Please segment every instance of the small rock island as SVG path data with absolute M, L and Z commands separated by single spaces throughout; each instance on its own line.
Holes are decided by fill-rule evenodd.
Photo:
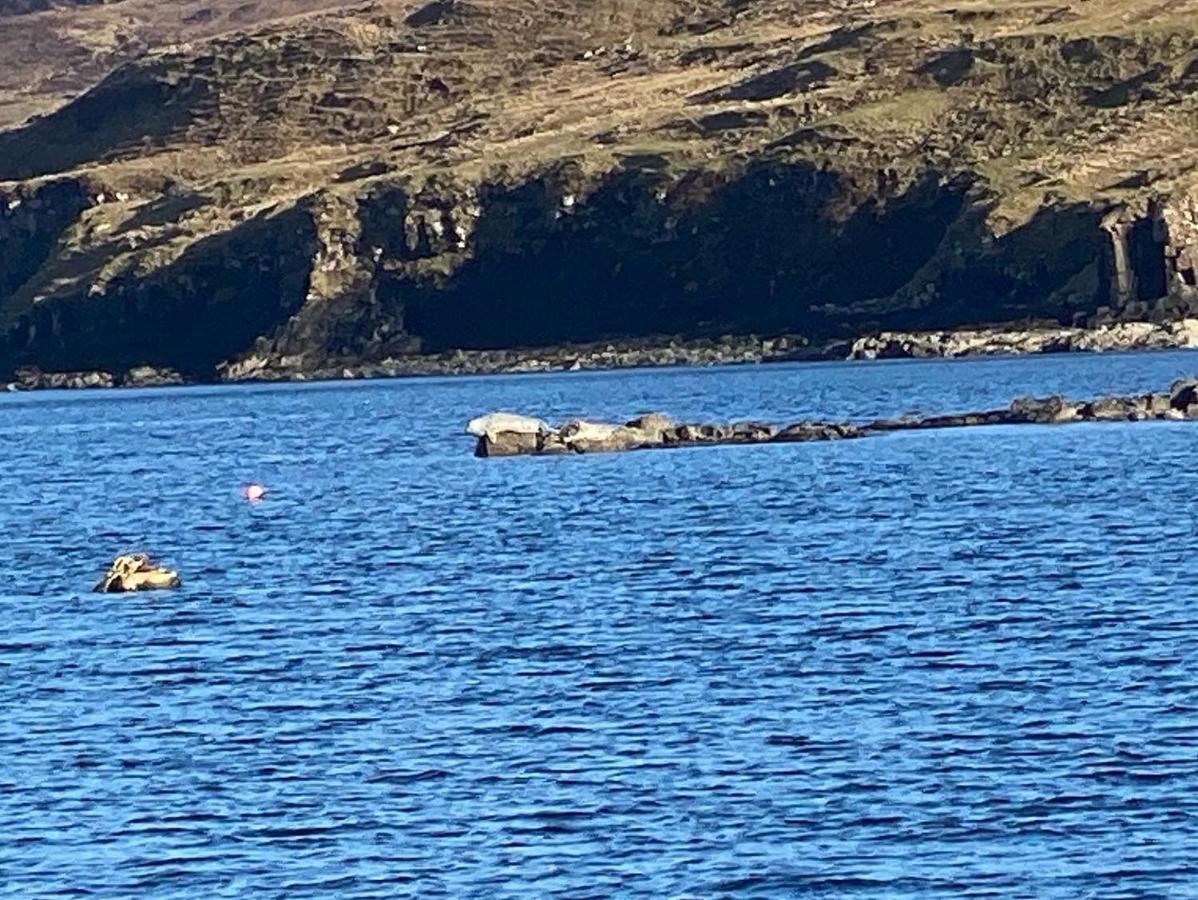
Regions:
M 1173 420 L 1198 420 L 1198 378 L 1186 378 L 1175 383 L 1166 391 L 1136 395 L 1102 397 L 1089 401 L 1071 401 L 1061 396 L 1016 398 L 1006 409 L 922 417 L 908 417 L 861 422 L 801 421 L 785 426 L 749 421 L 726 423 L 679 423 L 657 412 L 619 424 L 574 419 L 556 428 L 539 418 L 508 413 L 494 413 L 476 418 L 467 424 L 467 432 L 477 438 L 475 455 L 482 458 L 513 456 L 624 452 L 634 450 L 858 439 L 896 431 L 1007 425 L 1045 425 L 1090 422 Z

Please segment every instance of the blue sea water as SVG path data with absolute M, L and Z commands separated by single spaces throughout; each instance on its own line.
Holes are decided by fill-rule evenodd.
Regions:
M 462 423 L 491 409 L 621 418 L 658 408 L 684 418 L 850 418 L 1000 407 L 1020 393 L 1092 394 L 1156 389 L 1198 369 L 1196 353 L 799 366 L 0 396 L 0 526 L 8 575 L 0 588 L 0 894 L 9 897 L 1198 897 L 1198 492 L 1193 488 L 1198 424 L 1081 425 L 903 433 L 864 441 L 544 459 L 474 460 Z M 146 549 L 182 571 L 182 591 L 134 596 L 94 595 L 87 590 L 113 555 Z M 271 487 L 267 501 L 252 507 L 238 493 L 252 479 Z

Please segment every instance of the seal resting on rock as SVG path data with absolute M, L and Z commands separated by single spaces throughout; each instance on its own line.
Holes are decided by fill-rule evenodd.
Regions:
M 478 457 L 509 456 L 545 452 L 546 439 L 556 435 L 556 431 L 541 419 L 508 413 L 496 412 L 473 419 L 467 424 L 466 432 L 478 438 L 475 452 Z
M 466 428 L 468 433 L 477 437 L 488 437 L 493 438 L 497 435 L 505 433 L 531 435 L 545 435 L 555 432 L 545 421 L 533 417 L 501 412 L 497 412 L 471 419 Z
M 107 572 L 94 588 L 97 593 L 116 593 L 175 588 L 181 586 L 181 580 L 175 571 L 156 566 L 147 554 L 135 554 L 116 557 Z

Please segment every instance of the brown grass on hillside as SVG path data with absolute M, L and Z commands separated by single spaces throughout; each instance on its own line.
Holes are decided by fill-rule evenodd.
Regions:
M 0 35 L 0 145 L 0 181 L 84 171 L 129 199 L 94 207 L 67 240 L 62 268 L 63 281 L 103 278 L 106 272 L 157 265 L 201 237 L 310 193 L 353 194 L 374 178 L 476 180 L 503 167 L 519 173 L 569 158 L 584 170 L 604 171 L 627 157 L 663 156 L 671 165 L 714 168 L 764 152 L 780 152 L 859 173 L 865 185 L 890 170 L 900 179 L 926 169 L 979 173 L 996 198 L 999 229 L 1021 223 L 1049 198 L 1093 200 L 1135 194 L 1146 183 L 1162 188 L 1196 177 L 1192 149 L 1198 142 L 1198 0 L 1015 0 L 875 0 L 442 0 L 278 0 L 270 2 L 128 0 L 5 18 Z M 145 217 L 166 191 L 197 198 L 178 216 Z

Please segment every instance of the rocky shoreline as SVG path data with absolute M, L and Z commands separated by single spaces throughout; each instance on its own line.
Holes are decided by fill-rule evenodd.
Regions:
M 58 389 L 141 388 L 207 383 L 298 382 L 433 376 L 519 374 L 640 368 L 701 367 L 809 361 L 939 358 L 1074 352 L 1108 352 L 1198 348 L 1198 319 L 1188 318 L 1166 323 L 1124 322 L 1094 328 L 1038 327 L 1025 328 L 999 327 L 969 330 L 922 332 L 883 332 L 854 341 L 811 342 L 803 336 L 791 334 L 769 337 L 751 335 L 696 339 L 678 337 L 501 350 L 460 350 L 437 354 L 414 354 L 369 362 L 311 363 L 300 358 L 269 359 L 257 356 L 218 368 L 216 382 L 191 379 L 173 368 L 141 366 L 122 373 L 103 371 L 45 372 L 33 366 L 20 369 L 6 386 L 9 391 Z
M 544 372 L 593 371 L 633 368 L 695 367 L 758 364 L 772 362 L 844 359 L 850 346 L 846 340 L 814 345 L 803 336 L 791 334 L 767 337 L 750 334 L 697 339 L 672 336 L 658 338 L 569 344 L 552 347 L 487 350 L 457 350 L 444 353 L 398 356 L 371 363 L 346 362 L 342 364 L 305 367 L 299 359 L 270 360 L 253 358 L 219 369 L 222 381 L 270 381 L 358 379 L 421 376 L 521 374 Z
M 969 329 L 950 331 L 913 332 L 884 332 L 856 340 L 849 351 L 849 358 L 859 360 L 912 358 L 957 358 L 961 357 L 1076 352 L 1102 352 L 1194 348 L 1198 347 L 1198 319 L 1185 318 L 1163 323 L 1140 321 L 1122 322 L 1087 328 L 1051 326 L 1020 329 L 1012 328 Z
M 1198 377 L 1178 381 L 1165 391 L 1138 395 L 1101 397 L 1091 401 L 1072 401 L 1060 396 L 1043 398 L 1019 397 L 1004 409 L 923 417 L 909 417 L 862 422 L 800 421 L 784 427 L 760 422 L 710 423 L 679 423 L 660 413 L 645 415 L 622 424 L 574 420 L 555 428 L 537 418 L 498 412 L 472 420 L 465 430 L 476 438 L 475 455 L 481 458 L 619 452 L 706 446 L 788 443 L 858 439 L 901 431 L 1008 425 L 1051 425 L 1088 422 L 1175 421 L 1198 420 Z
M 310 365 L 299 359 L 268 360 L 258 357 L 219 368 L 216 383 L 328 381 L 429 376 L 519 374 L 543 372 L 592 371 L 633 368 L 700 367 L 759 364 L 773 362 L 844 359 L 850 345 L 846 341 L 812 345 L 802 336 L 786 335 L 765 338 L 749 335 L 701 339 L 674 338 L 567 345 L 549 348 L 498 350 L 460 350 L 446 353 L 402 356 L 369 363 L 346 361 L 342 363 Z M 57 389 L 173 386 L 208 382 L 191 380 L 174 369 L 142 366 L 121 374 L 105 371 L 45 372 L 33 367 L 21 368 L 7 388 L 11 391 Z

